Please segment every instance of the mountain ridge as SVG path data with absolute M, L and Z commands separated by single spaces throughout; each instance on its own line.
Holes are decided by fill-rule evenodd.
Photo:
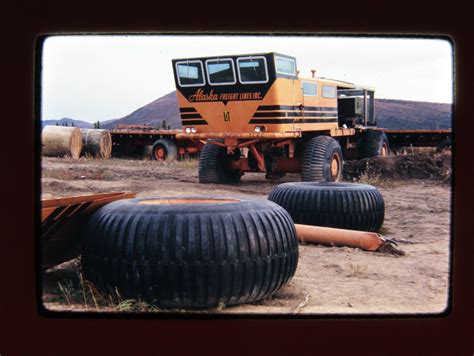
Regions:
M 375 114 L 377 122 L 377 126 L 381 128 L 392 129 L 450 129 L 452 126 L 452 104 L 438 103 L 419 101 L 392 99 L 375 99 Z M 99 123 L 101 128 L 112 129 L 118 124 L 127 125 L 146 125 L 157 127 L 175 129 L 181 128 L 181 122 L 176 91 L 173 91 L 135 110 L 122 118 L 107 120 Z M 89 125 L 87 128 L 93 128 L 93 124 L 71 119 L 66 119 L 74 121 L 75 126 L 81 127 L 82 123 Z M 51 121 L 55 120 L 47 120 L 42 123 Z

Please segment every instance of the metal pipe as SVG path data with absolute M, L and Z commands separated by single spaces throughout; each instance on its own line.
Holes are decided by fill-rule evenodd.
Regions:
M 219 139 L 231 138 L 244 139 L 276 139 L 293 138 L 297 138 L 301 137 L 301 131 L 292 131 L 288 132 L 266 132 L 254 133 L 250 132 L 246 133 L 191 133 L 179 133 L 175 135 L 176 139 L 193 139 L 204 140 L 212 138 Z
M 370 251 L 376 251 L 383 245 L 385 241 L 381 235 L 376 233 L 370 232 L 350 230 L 324 227 L 295 224 L 296 231 L 298 239 L 302 242 L 308 242 L 326 245 L 344 246 L 355 247 Z

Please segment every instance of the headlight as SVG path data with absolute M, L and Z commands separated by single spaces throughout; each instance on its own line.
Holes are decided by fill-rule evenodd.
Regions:
M 197 129 L 193 127 L 192 126 L 191 131 L 192 133 L 196 133 L 197 131 Z
M 256 133 L 260 133 L 262 131 L 262 127 L 258 126 L 257 127 L 256 125 L 254 129 Z
M 189 127 L 188 126 L 185 130 L 185 132 L 189 134 L 190 132 L 191 134 L 191 128 Z

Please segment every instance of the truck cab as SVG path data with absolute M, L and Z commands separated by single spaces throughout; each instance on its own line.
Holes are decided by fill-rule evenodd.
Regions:
M 279 176 L 287 172 L 300 171 L 307 142 L 318 136 L 335 137 L 350 150 L 357 129 L 375 125 L 373 106 L 374 88 L 358 86 L 347 82 L 315 77 L 300 77 L 295 57 L 274 52 L 249 54 L 177 59 L 172 60 L 177 95 L 183 130 L 177 137 L 204 142 L 222 149 L 226 152 L 226 170 L 238 171 L 239 177 L 246 171 L 266 172 L 269 177 Z M 339 179 L 342 167 L 342 152 L 339 148 L 337 172 L 329 176 L 324 172 L 325 179 L 335 180 Z M 202 182 L 220 182 L 220 178 L 209 179 L 199 174 Z M 203 171 L 212 169 L 200 165 Z

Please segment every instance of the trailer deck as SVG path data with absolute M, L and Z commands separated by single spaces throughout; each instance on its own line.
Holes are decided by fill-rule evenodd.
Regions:
M 111 154 L 115 157 L 132 156 L 137 155 L 146 156 L 145 152 L 145 148 L 154 144 L 157 140 L 165 138 L 176 143 L 178 148 L 178 157 L 183 158 L 187 154 L 192 155 L 196 155 L 202 147 L 202 135 L 198 134 L 187 134 L 180 130 L 163 130 L 143 125 L 118 125 L 116 128 L 110 131 L 113 146 Z M 378 128 L 370 128 L 374 130 L 383 131 L 387 136 L 391 149 L 397 149 L 401 147 L 438 147 L 444 141 L 452 140 L 452 130 L 448 129 L 440 130 L 402 130 Z M 264 133 L 251 133 L 248 138 L 256 138 Z M 215 138 L 223 138 L 225 134 L 221 134 L 221 136 Z M 294 137 L 295 133 L 290 136 Z
M 404 130 L 382 129 L 377 129 L 382 131 L 386 134 L 390 144 L 390 147 L 394 148 L 403 147 L 437 147 L 444 141 L 452 139 L 452 130 Z

